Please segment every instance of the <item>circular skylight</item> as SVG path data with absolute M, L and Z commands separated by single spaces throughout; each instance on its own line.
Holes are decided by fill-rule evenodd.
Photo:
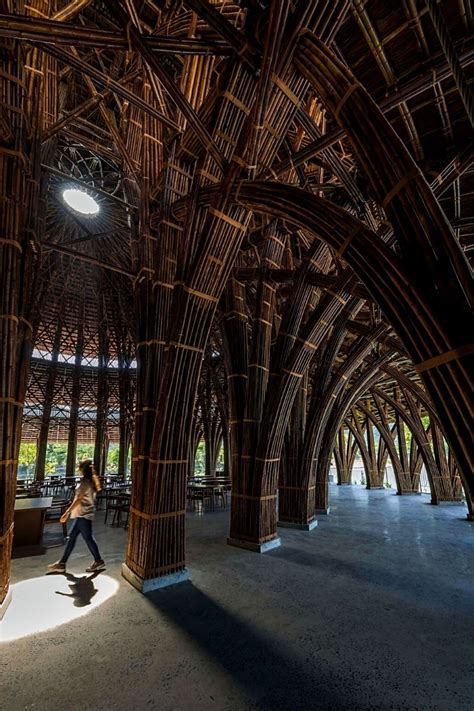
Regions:
M 84 215 L 96 215 L 99 211 L 99 204 L 87 193 L 79 189 L 67 189 L 63 191 L 63 198 L 67 205 L 75 211 Z

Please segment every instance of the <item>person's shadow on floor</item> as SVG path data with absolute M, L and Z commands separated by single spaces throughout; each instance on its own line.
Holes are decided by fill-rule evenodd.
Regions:
M 64 573 L 64 575 L 70 583 L 69 586 L 71 590 L 71 593 L 65 593 L 60 591 L 56 591 L 56 594 L 72 598 L 74 602 L 74 607 L 83 607 L 91 604 L 91 601 L 98 591 L 93 582 L 94 578 L 100 573 L 96 572 L 89 576 L 77 577 L 69 573 Z

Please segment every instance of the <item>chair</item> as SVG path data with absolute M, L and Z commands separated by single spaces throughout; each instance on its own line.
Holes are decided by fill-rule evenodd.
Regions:
M 198 488 L 190 486 L 188 490 L 187 498 L 189 503 L 189 508 L 195 510 L 195 506 L 196 502 L 200 502 L 203 510 L 206 502 L 207 501 L 210 505 L 211 510 L 214 510 L 214 494 L 213 487 Z
M 54 500 L 53 498 L 51 507 L 46 511 L 45 524 L 55 523 L 59 523 L 61 517 L 68 507 L 70 502 L 66 499 L 62 498 Z M 65 539 L 67 536 L 67 523 L 62 523 L 63 535 Z
M 102 488 L 96 495 L 96 508 L 97 510 L 101 509 L 103 501 L 107 499 L 106 498 L 107 492 Z
M 217 503 L 218 501 L 222 505 L 222 509 L 227 507 L 227 495 L 225 487 L 223 485 L 219 485 L 214 487 L 214 497 Z
M 105 511 L 104 524 L 107 523 L 109 512 L 113 511 L 112 526 L 117 522 L 117 525 L 120 526 L 122 521 L 122 514 L 125 514 L 125 522 L 124 527 L 126 528 L 128 524 L 130 502 L 130 498 L 128 495 L 118 494 L 107 492 L 106 497 L 106 506 Z

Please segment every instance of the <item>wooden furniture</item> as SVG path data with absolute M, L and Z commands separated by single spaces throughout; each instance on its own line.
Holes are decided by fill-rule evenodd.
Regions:
M 42 539 L 46 513 L 52 504 L 52 497 L 45 497 L 41 498 L 35 498 L 17 499 L 15 502 L 13 547 L 32 545 L 39 545 Z
M 59 523 L 62 527 L 63 533 L 63 537 L 66 538 L 68 534 L 67 533 L 67 523 L 62 523 L 61 525 L 60 519 L 63 514 L 67 509 L 71 501 L 67 498 L 61 498 L 59 499 L 53 499 L 51 506 L 46 513 L 45 524 Z
M 224 509 L 227 503 L 224 486 L 217 484 L 189 483 L 187 489 L 187 497 L 190 510 L 194 508 L 196 503 L 200 502 L 203 509 L 207 501 L 211 510 L 215 509 L 216 500 L 220 502 Z
M 112 526 L 116 523 L 119 527 L 122 523 L 122 514 L 125 518 L 124 527 L 126 528 L 128 524 L 129 511 L 131 495 L 128 493 L 113 493 L 108 490 L 106 497 L 106 505 L 104 523 L 107 523 L 108 514 L 112 511 L 113 513 Z

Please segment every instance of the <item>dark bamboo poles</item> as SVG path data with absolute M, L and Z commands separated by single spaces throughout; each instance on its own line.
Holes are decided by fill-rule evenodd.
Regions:
M 10 571 L 10 560 L 13 535 L 13 516 L 20 427 L 22 407 L 21 390 L 22 370 L 28 366 L 24 358 L 20 358 L 27 339 L 31 337 L 30 326 L 21 319 L 23 306 L 19 291 L 23 271 L 27 265 L 27 257 L 23 250 L 26 242 L 24 232 L 24 213 L 17 197 L 26 192 L 25 147 L 26 114 L 24 81 L 22 57 L 18 46 L 2 44 L 0 49 L 3 63 L 10 78 L 1 77 L 2 99 L 6 115 L 1 137 L 0 152 L 0 177 L 1 191 L 4 198 L 1 203 L 0 242 L 1 269 L 0 280 L 0 340 L 2 347 L 0 393 L 0 606 L 4 601 L 8 592 Z
M 33 294 L 35 273 L 38 260 L 38 217 L 40 206 L 39 159 L 38 150 L 42 124 L 42 103 L 38 100 L 34 105 L 27 97 L 37 94 L 41 86 L 40 58 L 33 53 L 26 66 L 24 52 L 16 42 L 2 42 L 0 48 L 3 70 L 0 82 L 2 108 L 2 125 L 0 133 L 0 191 L 2 198 L 0 205 L 0 342 L 1 346 L 0 377 L 0 608 L 7 598 L 9 585 L 11 549 L 13 536 L 13 515 L 16 485 L 16 475 L 21 432 L 22 413 L 32 348 L 33 317 L 36 301 Z
M 347 69 L 313 36 L 308 34 L 303 38 L 297 64 L 302 73 L 312 82 L 328 108 L 332 111 L 357 153 L 371 182 L 373 190 L 395 229 L 408 282 L 419 291 L 419 300 L 413 315 L 417 322 L 408 330 L 396 313 L 398 307 L 394 293 L 385 312 L 404 341 L 431 396 L 460 465 L 470 513 L 473 516 L 474 486 L 470 408 L 471 386 L 466 361 L 473 348 L 466 334 L 472 332 L 472 286 L 467 262 L 431 190 L 403 144 L 364 89 Z M 457 404 L 456 410 L 451 407 L 454 400 Z M 426 264 L 420 272 L 419 264 Z

